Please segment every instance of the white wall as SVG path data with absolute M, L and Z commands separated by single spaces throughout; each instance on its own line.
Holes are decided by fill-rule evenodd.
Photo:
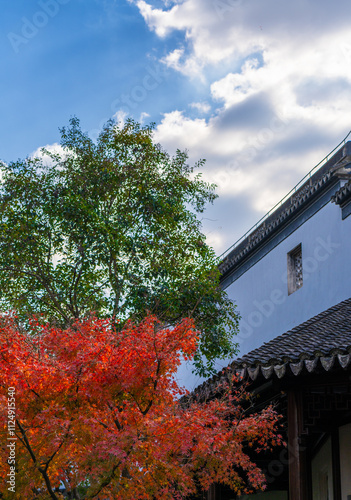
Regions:
M 351 497 L 351 424 L 343 426 L 339 429 L 340 448 L 341 482 L 342 496 L 342 500 L 349 500 Z
M 341 220 L 341 207 L 330 202 L 288 236 L 227 288 L 228 295 L 237 303 L 239 311 L 242 317 L 239 336 L 240 348 L 240 356 L 309 319 L 315 315 L 340 302 L 351 297 L 351 216 Z M 287 254 L 300 243 L 302 244 L 303 267 L 303 286 L 289 296 L 287 289 Z
M 333 500 L 333 487 L 332 464 L 331 439 L 329 438 L 316 455 L 312 461 L 312 496 L 313 500 Z

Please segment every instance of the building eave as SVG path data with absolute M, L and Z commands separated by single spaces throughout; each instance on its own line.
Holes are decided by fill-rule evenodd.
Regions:
M 219 265 L 219 269 L 221 273 L 221 282 L 225 280 L 232 274 L 255 253 L 259 251 L 263 246 L 292 221 L 305 211 L 333 185 L 337 186 L 340 182 L 336 166 L 342 164 L 343 159 L 347 156 L 351 148 L 351 142 L 346 142 L 328 161 L 312 175 L 288 198 L 267 217 L 253 230 L 232 250 L 223 258 Z M 345 195 L 339 194 L 339 196 L 347 196 L 349 192 L 346 187 Z M 336 192 L 332 193 L 333 197 L 337 195 L 341 189 Z
M 260 347 L 235 360 L 226 368 L 196 388 L 192 395 L 198 398 L 209 397 L 213 396 L 221 385 L 233 375 L 248 381 L 265 381 L 277 379 L 295 378 L 301 375 L 318 374 L 339 371 L 351 371 L 351 298 L 330 308 L 289 331 L 264 344 Z

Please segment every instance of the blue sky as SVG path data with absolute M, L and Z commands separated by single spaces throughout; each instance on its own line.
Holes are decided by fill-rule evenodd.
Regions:
M 129 92 L 142 81 L 147 67 L 154 68 L 171 39 L 164 45 L 147 27 L 136 6 L 125 1 L 115 2 L 88 0 L 71 0 L 61 5 L 57 0 L 30 1 L 22 0 L 14 2 L 8 2 L 0 22 L 2 36 L 0 54 L 4 70 L 1 83 L 2 91 L 1 116 L 1 158 L 8 161 L 30 153 L 40 145 L 55 142 L 58 137 L 58 127 L 67 123 L 70 116 L 77 114 L 86 130 L 94 130 L 118 110 L 118 99 L 128 99 Z M 141 104 L 137 93 L 137 101 L 132 102 L 131 113 L 138 119 L 142 112 L 151 114 L 153 119 L 160 119 L 160 110 L 167 111 L 173 109 L 168 96 L 170 92 L 177 96 L 176 89 L 187 85 L 186 79 L 174 74 L 172 79 L 167 74 L 167 85 L 159 86 L 156 92 L 150 91 Z M 162 66 L 163 73 L 168 69 Z M 46 13 L 50 8 L 51 16 Z
M 333 4 L 325 0 L 300 0 L 296 2 L 283 2 L 276 0 L 37 0 L 1 0 L 0 43 L 1 76 L 0 81 L 0 159 L 7 162 L 31 154 L 40 147 L 50 145 L 54 148 L 59 138 L 58 128 L 66 125 L 73 114 L 80 118 L 83 127 L 94 138 L 104 122 L 113 116 L 122 121 L 127 115 L 144 122 L 156 121 L 155 137 L 171 154 L 177 148 L 188 149 L 191 161 L 207 158 L 202 177 L 217 184 L 220 197 L 206 213 L 202 222 L 209 241 L 220 254 L 266 212 L 343 138 L 351 128 L 351 33 L 349 26 L 351 3 L 345 0 Z

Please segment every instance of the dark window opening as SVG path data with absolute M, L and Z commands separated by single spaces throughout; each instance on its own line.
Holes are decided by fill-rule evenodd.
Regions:
M 288 260 L 288 293 L 289 295 L 297 290 L 302 287 L 303 283 L 302 253 L 302 247 L 300 243 L 298 246 L 294 248 L 291 252 L 289 252 L 287 256 Z

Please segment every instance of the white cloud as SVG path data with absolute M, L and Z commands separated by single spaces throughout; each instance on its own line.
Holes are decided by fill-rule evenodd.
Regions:
M 118 110 L 112 117 L 112 119 L 116 121 L 116 122 L 119 126 L 123 127 L 125 123 L 128 116 L 128 114 L 126 111 L 122 110 Z
M 197 110 L 198 112 L 202 114 L 206 114 L 211 110 L 211 106 L 207 103 L 209 102 L 194 102 L 190 104 L 190 107 Z
M 351 3 L 345 0 L 340 1 L 337 8 L 325 0 L 281 3 L 277 0 L 182 0 L 164 3 L 164 7 L 154 7 L 153 1 L 137 0 L 136 4 L 148 27 L 164 40 L 173 32 L 177 32 L 176 42 L 167 45 L 170 49 L 161 59 L 164 64 L 188 78 L 190 83 L 196 86 L 198 79 L 202 80 L 201 102 L 186 103 L 183 108 L 166 113 L 156 129 L 156 139 L 171 152 L 178 147 L 189 150 L 192 162 L 202 157 L 208 160 L 203 174 L 205 179 L 218 184 L 219 199 L 215 203 L 218 208 L 213 208 L 219 216 L 213 224 L 207 224 L 207 232 L 217 234 L 219 226 L 226 228 L 233 224 L 232 207 L 244 211 L 250 214 L 252 224 L 284 195 L 320 160 L 343 138 L 351 127 L 351 33 L 349 27 Z M 218 250 L 233 243 L 233 234 L 222 228 L 222 240 L 214 238 L 213 243 Z M 187 115 L 188 105 L 206 117 L 191 118 Z M 208 94 L 204 95 L 203 88 L 208 88 Z
M 52 143 L 54 144 L 45 145 L 47 146 L 37 148 L 30 156 L 30 157 L 35 158 L 42 158 L 46 156 L 46 154 L 42 150 L 46 150 L 53 154 L 63 154 L 64 151 L 62 146 L 61 145 L 57 143 Z
M 139 120 L 140 124 L 144 124 L 145 120 L 149 117 L 150 117 L 149 113 L 143 112 L 142 112 L 140 116 L 138 122 Z
M 306 49 L 315 47 L 315 42 L 332 31 L 339 33 L 348 30 L 348 21 L 351 9 L 350 4 L 347 0 L 340 1 L 337 10 L 334 4 L 323 0 L 317 4 L 314 0 L 304 0 L 297 3 L 283 4 L 277 0 L 256 1 L 252 0 L 185 0 L 176 2 L 169 8 L 155 8 L 144 0 L 134 1 L 138 7 L 141 14 L 150 29 L 163 38 L 173 31 L 184 31 L 184 44 L 188 47 L 189 58 L 195 57 L 200 64 L 213 64 L 223 61 L 229 57 L 243 58 L 256 51 L 261 52 L 268 50 L 276 44 L 286 47 L 287 41 L 297 49 Z M 348 41 L 344 39 L 342 43 L 345 51 L 347 52 Z
M 210 246 L 214 248 L 219 248 L 223 247 L 223 246 L 225 239 L 220 231 L 211 231 L 206 234 L 206 243 Z
M 42 162 L 44 166 L 49 166 L 53 165 L 53 159 L 45 152 L 47 151 L 51 154 L 61 156 L 59 157 L 63 158 L 67 155 L 61 145 L 57 143 L 53 143 L 55 144 L 46 145 L 45 147 L 41 147 L 34 151 L 30 156 L 32 158 L 38 158 L 42 159 Z
M 149 4 L 143 0 L 136 1 L 136 3 L 143 17 L 148 25 L 150 29 L 154 30 L 159 37 L 163 38 L 168 34 L 175 29 L 185 29 L 186 26 L 177 15 L 179 9 L 179 5 L 173 6 L 169 11 L 165 11 L 161 9 L 154 8 Z
M 216 100 L 223 101 L 225 106 L 227 107 L 241 102 L 261 89 L 255 84 L 255 80 L 257 80 L 257 75 L 261 72 L 258 68 L 259 63 L 257 59 L 253 59 L 245 62 L 241 69 L 241 73 L 229 73 L 223 78 L 211 84 L 211 91 L 212 97 Z
M 247 110 L 254 118 L 248 117 L 244 128 L 240 126 L 240 113 L 237 119 L 234 113 L 226 123 L 226 116 L 236 110 L 236 105 L 224 107 L 209 119 L 192 119 L 186 116 L 184 112 L 176 111 L 164 115 L 156 130 L 156 140 L 172 153 L 178 148 L 188 149 L 192 163 L 201 158 L 207 159 L 203 172 L 203 179 L 218 185 L 217 192 L 220 198 L 205 212 L 210 219 L 214 210 L 219 214 L 213 223 L 206 223 L 206 233 L 215 249 L 220 253 L 270 209 L 345 136 L 350 126 L 343 113 L 329 108 L 324 115 L 323 109 L 314 108 L 308 113 L 301 112 L 298 117 L 293 113 L 286 116 L 275 115 L 273 107 L 271 116 L 267 113 L 259 124 L 255 126 L 255 111 L 246 105 Z M 214 238 L 210 234 L 221 234 L 222 238 Z M 244 217 L 245 212 L 250 213 L 250 219 Z M 350 117 L 351 107 L 348 103 L 348 113 Z M 341 121 L 338 127 L 336 116 Z
M 169 68 L 173 69 L 192 79 L 198 78 L 204 82 L 205 80 L 202 70 L 203 70 L 203 66 L 199 60 L 195 56 L 191 57 L 186 56 L 184 48 L 178 48 L 171 52 L 166 56 L 161 59 L 161 62 Z

